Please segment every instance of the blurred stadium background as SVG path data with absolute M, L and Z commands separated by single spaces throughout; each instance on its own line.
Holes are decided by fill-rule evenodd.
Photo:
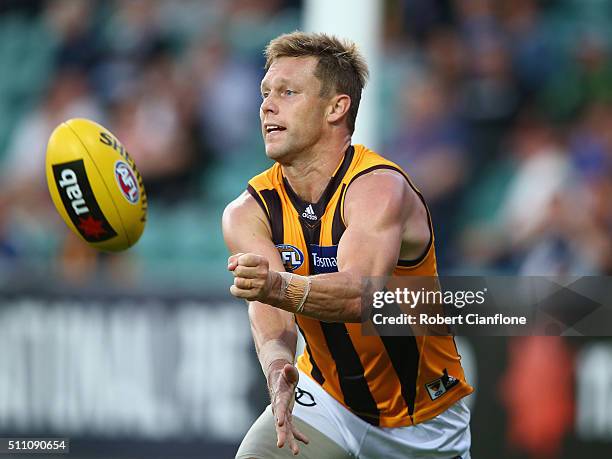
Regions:
M 303 27 L 305 3 L 299 0 L 91 0 L 0 0 L 0 436 L 71 436 L 73 457 L 153 458 L 230 458 L 248 426 L 266 403 L 265 389 L 252 346 L 244 305 L 229 299 L 225 249 L 219 229 L 223 206 L 242 191 L 250 177 L 268 166 L 258 126 L 259 82 L 263 74 L 262 48 L 273 36 Z M 440 273 L 447 274 L 610 276 L 612 266 L 612 2 L 605 0 L 390 0 L 378 2 L 382 22 L 374 85 L 365 89 L 376 104 L 375 144 L 380 152 L 404 166 L 422 190 L 433 212 Z M 459 343 L 476 392 L 473 396 L 473 458 L 612 458 L 612 340 L 531 338 L 462 338 Z M 63 120 L 77 116 L 91 118 L 110 128 L 127 147 L 142 172 L 149 197 L 149 220 L 141 241 L 125 255 L 96 254 L 71 235 L 53 209 L 44 178 L 44 155 L 48 134 Z

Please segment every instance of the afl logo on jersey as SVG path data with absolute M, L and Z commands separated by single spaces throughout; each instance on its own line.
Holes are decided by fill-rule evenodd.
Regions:
M 279 244 L 275 246 L 279 251 L 286 271 L 291 272 L 299 268 L 303 264 L 304 258 L 303 253 L 296 247 L 292 245 L 286 244 Z

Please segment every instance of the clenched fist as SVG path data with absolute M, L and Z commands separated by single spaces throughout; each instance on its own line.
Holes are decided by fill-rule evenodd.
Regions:
M 269 296 L 275 280 L 274 276 L 277 272 L 269 270 L 269 262 L 265 257 L 250 253 L 239 253 L 228 257 L 228 270 L 232 271 L 234 276 L 234 282 L 230 289 L 231 294 L 236 297 L 251 301 L 260 301 L 264 302 Z

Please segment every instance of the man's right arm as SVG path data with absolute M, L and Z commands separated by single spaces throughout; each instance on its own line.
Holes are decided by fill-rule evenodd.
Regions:
M 285 271 L 280 257 L 272 241 L 270 227 L 264 212 L 250 194 L 245 192 L 228 205 L 224 211 L 222 224 L 225 242 L 232 254 L 243 253 L 255 253 L 264 257 L 268 260 L 271 269 L 278 271 Z M 278 309 L 257 301 L 249 302 L 249 317 L 254 341 L 264 374 L 268 377 L 269 366 L 275 360 L 283 359 L 289 363 L 293 364 L 297 339 L 297 333 L 294 315 L 289 312 Z
M 291 413 L 294 401 L 294 392 L 299 376 L 297 368 L 293 365 L 297 341 L 297 330 L 293 313 L 252 300 L 249 304 L 249 316 L 254 342 L 270 394 L 272 409 L 276 419 L 277 445 L 280 449 L 287 443 L 293 454 L 297 454 L 299 450 L 296 440 L 308 443 L 309 439 L 293 425 Z M 245 192 L 225 208 L 222 224 L 225 242 L 232 254 L 228 261 L 228 268 L 237 276 L 239 270 L 243 276 L 250 268 L 246 266 L 238 266 L 241 253 L 257 254 L 268 260 L 269 267 L 275 271 L 284 271 L 284 267 L 272 240 L 270 225 L 264 212 L 250 194 Z

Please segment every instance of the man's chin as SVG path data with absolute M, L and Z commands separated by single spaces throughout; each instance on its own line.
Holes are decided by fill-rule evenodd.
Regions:
M 276 160 L 282 158 L 285 154 L 285 150 L 276 145 L 266 145 L 265 148 L 266 155 L 269 159 Z

